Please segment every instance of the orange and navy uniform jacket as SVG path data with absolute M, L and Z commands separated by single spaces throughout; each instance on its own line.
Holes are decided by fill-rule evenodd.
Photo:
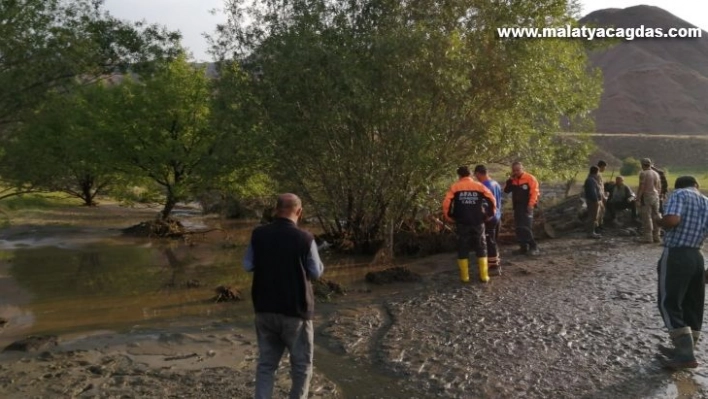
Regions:
M 443 202 L 443 212 L 446 218 L 454 221 L 459 224 L 464 224 L 477 225 L 482 224 L 490 217 L 494 216 L 497 206 L 496 201 L 491 191 L 481 183 L 475 181 L 470 177 L 463 177 L 453 184 L 447 193 Z
M 527 207 L 535 207 L 538 201 L 539 195 L 540 194 L 538 181 L 535 177 L 525 172 L 518 178 L 513 177 L 507 180 L 503 192 L 512 194 L 512 203 L 515 210 L 527 209 Z

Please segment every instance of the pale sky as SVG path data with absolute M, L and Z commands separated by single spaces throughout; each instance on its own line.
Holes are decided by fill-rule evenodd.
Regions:
M 182 45 L 191 51 L 196 61 L 208 61 L 212 58 L 207 54 L 207 43 L 202 34 L 213 32 L 217 24 L 225 20 L 224 14 L 211 15 L 209 11 L 213 9 L 223 8 L 224 0 L 105 0 L 106 9 L 117 18 L 135 21 L 144 20 L 148 22 L 164 25 L 173 30 L 180 30 L 183 36 Z M 581 0 L 583 7 L 583 15 L 599 9 L 608 8 L 624 8 L 642 4 L 660 7 L 680 18 L 708 32 L 708 4 L 697 6 L 697 4 L 703 4 L 705 0 Z

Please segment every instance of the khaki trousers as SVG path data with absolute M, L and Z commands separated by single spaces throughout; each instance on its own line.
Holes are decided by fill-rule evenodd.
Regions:
M 648 194 L 644 193 L 640 199 L 640 212 L 642 223 L 643 237 L 645 241 L 653 241 L 657 242 L 660 241 L 660 227 L 655 225 L 654 220 L 660 218 L 659 207 L 659 195 L 652 193 Z

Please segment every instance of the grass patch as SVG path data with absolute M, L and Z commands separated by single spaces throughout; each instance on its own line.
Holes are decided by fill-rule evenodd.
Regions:
M 0 206 L 4 209 L 10 211 L 33 209 L 50 209 L 64 207 L 81 205 L 82 201 L 76 198 L 69 197 L 59 193 L 34 193 L 10 197 L 0 201 Z
M 708 188 L 708 172 L 703 169 L 679 167 L 675 168 L 667 167 L 666 179 L 667 179 L 669 190 L 673 190 L 674 183 L 677 177 L 687 175 L 691 175 L 696 178 L 701 188 Z M 630 176 L 624 176 L 625 183 L 634 190 L 638 189 L 639 182 L 638 173 Z M 614 181 L 614 179 L 619 173 L 617 172 L 613 174 L 607 172 L 602 174 L 605 182 Z
M 13 257 L 13 253 L 9 251 L 0 250 L 0 262 L 3 262 L 11 260 Z
M 701 191 L 705 193 L 708 188 L 708 171 L 702 169 L 681 167 L 673 168 L 668 166 L 665 170 L 667 171 L 666 175 L 669 191 L 673 190 L 674 182 L 679 176 L 690 175 L 694 176 L 698 181 Z M 588 174 L 587 169 L 577 175 L 575 186 L 570 190 L 570 195 L 581 193 L 584 182 Z M 625 184 L 629 186 L 636 193 L 639 183 L 638 173 L 627 176 L 623 176 Z M 615 177 L 621 174 L 617 170 L 613 171 L 608 169 L 602 175 L 604 182 L 614 182 Z M 562 182 L 557 183 L 562 184 Z

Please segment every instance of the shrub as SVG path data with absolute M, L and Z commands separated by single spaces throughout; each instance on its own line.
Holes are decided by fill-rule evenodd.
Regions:
M 628 176 L 638 174 L 641 169 L 640 161 L 632 157 L 628 157 L 622 160 L 622 164 L 620 168 L 620 173 L 624 176 Z

